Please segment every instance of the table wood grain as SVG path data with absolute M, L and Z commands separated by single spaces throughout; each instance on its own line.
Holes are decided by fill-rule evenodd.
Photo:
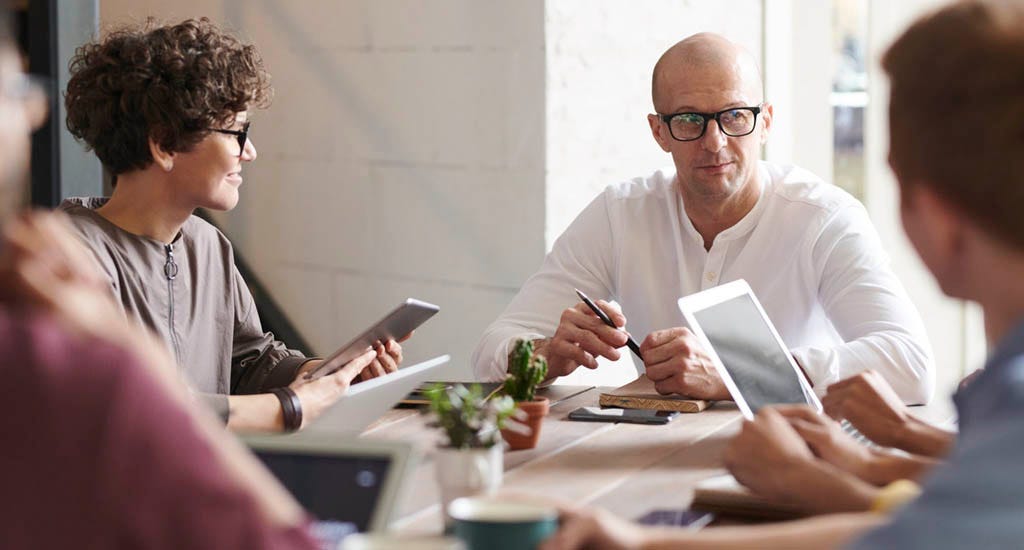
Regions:
M 579 393 L 554 405 L 544 423 L 536 449 L 506 452 L 503 489 L 525 494 L 555 497 L 575 503 L 600 506 L 622 517 L 632 519 L 658 508 L 683 509 L 690 504 L 695 485 L 703 479 L 723 472 L 721 455 L 730 437 L 738 431 L 742 417 L 732 402 L 720 402 L 700 413 L 682 414 L 669 424 L 660 426 L 614 423 L 568 421 L 567 414 L 579 406 L 596 406 L 600 393 L 611 388 L 581 388 Z M 429 417 L 417 410 L 395 409 L 366 429 L 365 437 L 412 441 L 422 456 L 399 508 L 395 528 L 402 531 L 420 533 L 438 533 L 441 529 L 440 492 L 434 476 L 433 453 L 443 438 L 439 430 L 428 426 Z M 913 409 L 914 414 L 933 420 L 948 419 L 950 407 L 946 400 L 937 400 L 932 406 Z

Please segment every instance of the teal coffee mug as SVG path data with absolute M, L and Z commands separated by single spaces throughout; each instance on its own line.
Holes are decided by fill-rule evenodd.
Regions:
M 533 550 L 543 541 L 555 533 L 558 528 L 558 510 L 553 506 L 530 502 L 505 499 L 492 496 L 458 498 L 449 505 L 448 512 L 454 523 L 454 534 L 466 544 L 468 550 Z

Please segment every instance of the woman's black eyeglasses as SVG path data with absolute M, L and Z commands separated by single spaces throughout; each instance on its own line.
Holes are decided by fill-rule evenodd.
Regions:
M 239 159 L 243 154 L 248 132 L 250 127 L 251 122 L 245 122 L 241 130 L 237 130 L 219 129 L 211 128 L 210 131 L 219 133 L 232 135 L 236 136 L 240 151 L 239 152 Z

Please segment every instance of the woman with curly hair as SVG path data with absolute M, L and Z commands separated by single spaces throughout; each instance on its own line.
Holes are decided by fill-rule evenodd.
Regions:
M 82 240 L 92 249 L 126 313 L 142 321 L 161 336 L 194 388 L 234 430 L 297 430 L 342 396 L 354 379 L 375 377 L 396 370 L 402 354 L 400 344 L 390 340 L 349 363 L 333 374 L 308 382 L 303 375 L 319 366 L 322 360 L 305 358 L 263 331 L 251 294 L 235 266 L 232 246 L 223 234 L 192 213 L 197 207 L 226 212 L 238 203 L 243 165 L 256 159 L 257 151 L 249 138 L 249 109 L 268 106 L 271 95 L 269 77 L 255 48 L 229 36 L 205 18 L 172 25 L 123 29 L 79 48 L 70 65 L 70 78 L 65 98 L 68 130 L 95 152 L 116 182 L 111 198 L 68 199 L 61 207 L 70 215 Z

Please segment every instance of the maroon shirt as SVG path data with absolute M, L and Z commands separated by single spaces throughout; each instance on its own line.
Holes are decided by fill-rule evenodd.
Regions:
M 184 412 L 131 356 L 110 345 L 71 336 L 41 315 L 20 315 L 0 305 L 0 428 L 0 546 L 7 548 L 316 548 L 302 528 L 280 529 L 264 524 L 250 495 L 226 476 L 206 441 L 197 432 Z

